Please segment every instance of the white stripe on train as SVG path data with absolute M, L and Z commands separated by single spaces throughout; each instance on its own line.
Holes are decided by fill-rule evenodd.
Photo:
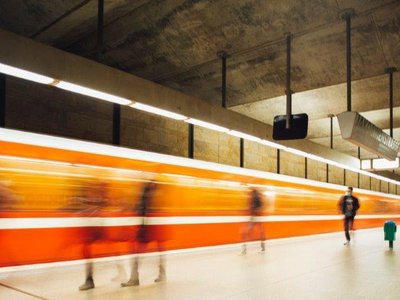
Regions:
M 62 218 L 0 218 L 0 229 L 29 229 L 52 228 L 65 228 L 88 227 L 102 227 L 125 226 L 131 226 L 143 224 L 143 219 L 140 217 L 64 217 Z M 251 219 L 247 216 L 175 216 L 173 217 L 150 217 L 145 219 L 145 224 L 150 225 L 174 225 L 197 224 L 211 224 L 234 223 L 240 223 L 247 222 Z M 340 215 L 277 215 L 275 216 L 268 216 L 256 217 L 254 221 L 261 222 L 285 222 L 308 221 L 323 221 L 340 220 L 344 217 Z M 360 215 L 355 218 L 359 219 L 389 219 L 400 218 L 400 214 L 394 215 Z

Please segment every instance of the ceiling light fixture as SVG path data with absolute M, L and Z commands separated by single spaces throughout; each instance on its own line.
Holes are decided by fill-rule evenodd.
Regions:
M 259 140 L 261 141 L 257 141 L 261 144 L 277 149 L 283 150 L 287 148 L 286 146 L 276 143 L 266 140 Z
M 35 82 L 43 84 L 50 84 L 56 81 L 52 78 L 28 71 L 18 68 L 10 66 L 0 63 L 0 72 L 8 75 L 16 77 Z
M 128 105 L 132 103 L 133 102 L 128 99 L 120 97 L 93 89 L 85 87 L 75 84 L 64 81 L 58 81 L 54 83 L 54 87 L 55 86 L 62 89 L 76 93 L 91 97 L 96 98 L 114 103 L 116 103 L 122 105 Z
M 227 133 L 230 130 L 226 128 L 221 126 L 210 123 L 192 118 L 188 118 L 190 119 L 185 120 L 185 122 L 202 127 L 209 129 Z
M 247 134 L 238 131 L 232 130 L 231 130 L 227 133 L 233 136 L 241 138 L 252 141 L 256 142 L 260 142 L 261 140 L 260 138 Z
M 131 107 L 140 110 L 156 114 L 162 116 L 170 118 L 177 120 L 185 120 L 188 118 L 187 117 L 177 113 L 172 112 L 162 109 L 148 105 L 137 102 L 134 103 L 129 106 Z

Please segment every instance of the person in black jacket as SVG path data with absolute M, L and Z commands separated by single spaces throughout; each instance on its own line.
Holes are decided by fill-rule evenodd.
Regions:
M 342 196 L 338 204 L 339 211 L 344 215 L 344 229 L 345 233 L 346 241 L 343 245 L 349 245 L 351 239 L 350 236 L 349 230 L 353 230 L 354 219 L 358 210 L 360 206 L 358 198 L 352 195 L 353 189 L 352 187 L 348 187 L 346 194 Z

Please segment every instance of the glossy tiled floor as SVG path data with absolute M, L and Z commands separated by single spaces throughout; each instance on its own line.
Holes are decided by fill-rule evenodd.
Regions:
M 157 274 L 157 260 L 153 257 L 143 257 L 141 268 L 141 286 L 120 289 L 119 282 L 110 280 L 118 273 L 114 262 L 103 262 L 95 265 L 95 289 L 82 292 L 78 291 L 78 286 L 83 282 L 84 272 L 84 265 L 4 273 L 0 273 L 0 299 L 145 299 L 241 299 L 396 299 L 400 299 L 400 244 L 396 244 L 393 251 L 388 251 L 388 245 L 383 240 L 382 229 L 375 230 L 358 231 L 353 244 L 349 247 L 343 246 L 343 233 L 268 241 L 266 253 L 258 254 L 258 245 L 250 245 L 247 256 L 239 256 L 239 246 L 203 250 L 191 253 L 171 254 L 167 255 L 167 270 L 168 280 L 164 283 L 152 283 Z M 122 261 L 124 267 L 128 272 L 128 261 Z

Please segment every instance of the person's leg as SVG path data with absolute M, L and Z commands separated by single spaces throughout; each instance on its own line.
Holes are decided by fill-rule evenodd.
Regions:
M 165 262 L 165 258 L 163 254 L 163 250 L 164 252 L 165 250 L 164 242 L 158 242 L 158 250 L 160 254 L 159 257 L 159 272 L 158 276 L 155 280 L 155 282 L 161 282 L 166 280 L 166 271 Z
M 265 251 L 265 233 L 264 226 L 263 222 L 259 222 L 258 224 L 259 224 L 261 246 L 261 251 Z
M 135 286 L 139 285 L 139 271 L 138 273 L 139 267 L 139 259 L 138 254 L 143 252 L 143 251 L 145 247 L 143 243 L 138 243 L 137 249 L 136 253 L 135 253 L 131 263 L 132 265 L 130 278 L 127 282 L 123 283 L 121 283 L 121 287 L 124 287 Z
M 354 231 L 354 226 L 353 228 L 354 222 L 354 218 L 356 217 L 352 216 L 347 218 L 349 218 L 349 229 L 352 231 Z
M 349 226 L 350 236 L 353 241 L 355 237 L 354 232 L 354 218 L 356 217 L 352 216 L 350 217 L 349 218 Z
M 86 263 L 86 276 L 85 283 L 80 286 L 79 289 L 80 290 L 86 290 L 91 289 L 95 287 L 93 279 L 93 263 L 90 261 Z M 90 244 L 88 241 L 83 247 L 83 257 L 87 259 L 91 257 Z
M 242 240 L 243 244 L 242 245 L 242 249 L 241 254 L 244 255 L 247 253 L 247 249 L 246 244 L 249 238 L 251 232 L 253 228 L 254 224 L 251 219 L 245 226 L 244 231 L 243 229 Z
M 347 242 L 348 243 L 350 242 L 350 238 L 349 227 L 350 220 L 349 217 L 345 217 L 344 220 L 344 226 L 345 234 Z

